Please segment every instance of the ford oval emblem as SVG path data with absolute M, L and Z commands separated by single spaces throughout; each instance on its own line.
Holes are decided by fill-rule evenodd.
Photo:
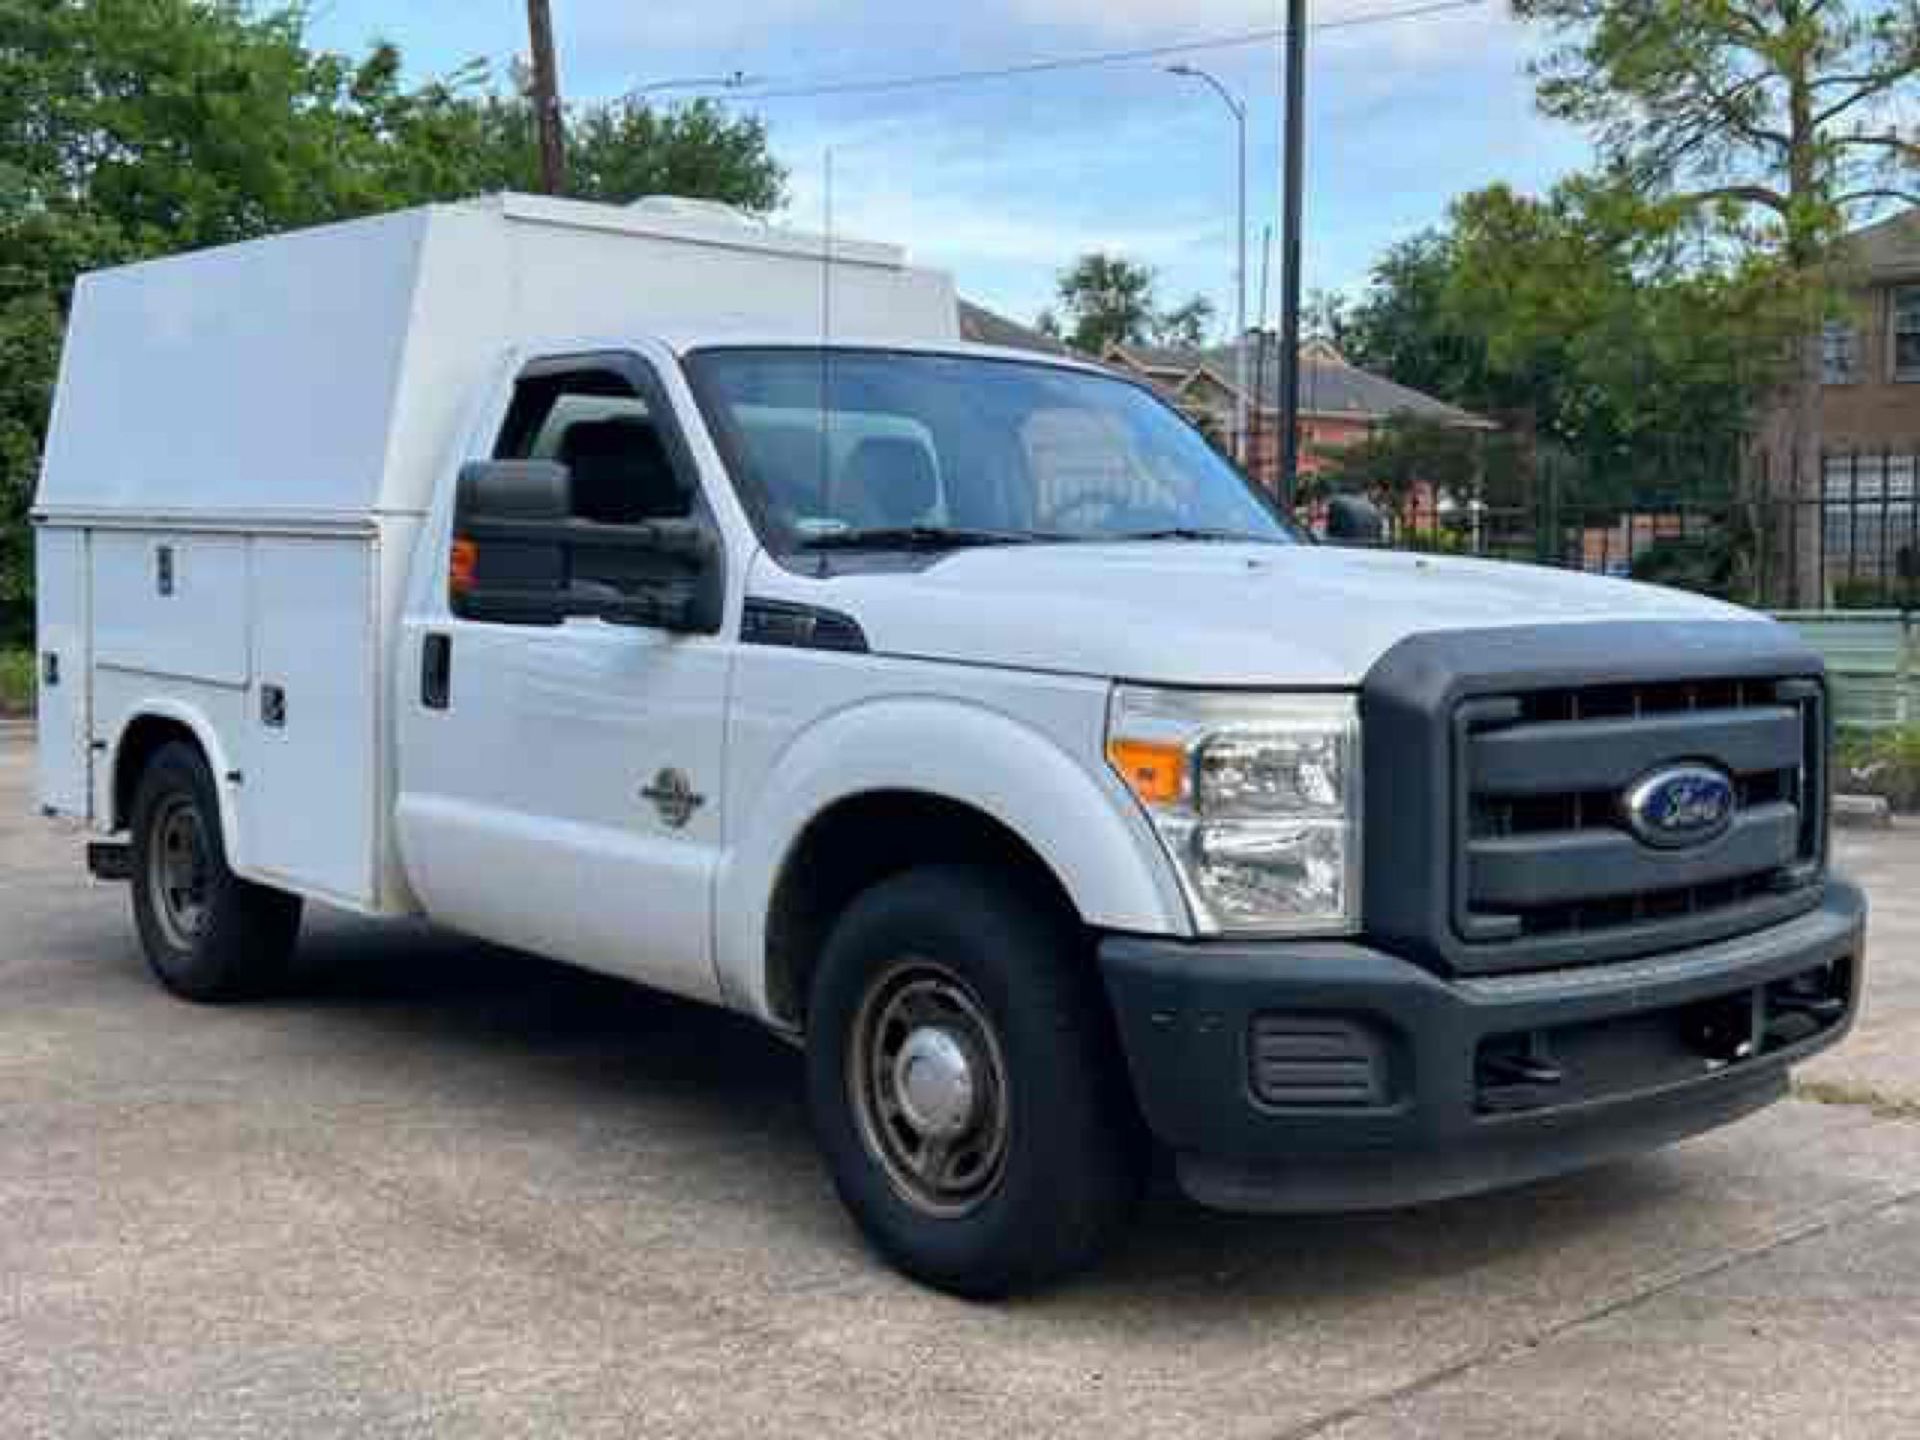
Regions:
M 1670 850 L 1704 844 L 1722 835 L 1734 819 L 1735 789 L 1732 777 L 1715 766 L 1695 763 L 1663 767 L 1643 777 L 1624 794 L 1622 808 L 1627 825 L 1640 840 L 1651 846 Z

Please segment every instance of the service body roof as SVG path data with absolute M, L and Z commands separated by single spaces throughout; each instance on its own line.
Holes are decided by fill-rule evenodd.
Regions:
M 75 297 L 36 508 L 41 514 L 253 514 L 345 518 L 422 512 L 484 383 L 512 348 L 540 349 L 585 335 L 622 339 L 674 330 L 819 339 L 824 325 L 889 343 L 949 342 L 958 336 L 953 285 L 943 273 L 909 267 L 897 248 L 840 240 L 825 240 L 707 214 L 643 205 L 628 209 L 508 194 L 341 224 L 104 271 L 82 278 Z

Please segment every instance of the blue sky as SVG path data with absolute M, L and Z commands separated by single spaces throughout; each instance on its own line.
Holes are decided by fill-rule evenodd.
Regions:
M 774 149 L 790 170 L 790 220 L 812 229 L 821 223 L 824 155 L 833 150 L 836 226 L 842 233 L 906 244 L 917 259 L 953 270 L 965 294 L 1025 320 L 1050 301 L 1055 272 L 1080 252 L 1101 246 L 1152 264 L 1167 302 L 1197 291 L 1214 299 L 1224 326 L 1232 314 L 1233 132 L 1228 110 L 1202 84 L 1164 74 L 1165 60 L 896 93 L 773 100 L 751 106 L 767 118 Z M 1310 54 L 1306 267 L 1308 287 L 1357 289 L 1384 247 L 1440 219 L 1453 195 L 1498 180 L 1537 190 L 1586 159 L 1582 137 L 1535 114 L 1524 67 L 1534 37 L 1495 0 L 1469 9 L 1316 32 Z M 978 0 L 937 8 L 893 0 L 713 0 L 672 6 L 624 0 L 553 0 L 563 85 L 570 99 L 604 98 L 652 81 L 744 71 L 774 89 L 969 68 L 1238 34 L 1279 24 L 1275 0 Z M 525 48 L 522 0 L 313 0 L 312 40 L 353 52 L 378 35 L 400 43 L 415 77 L 439 73 L 477 55 L 503 63 Z M 1277 48 L 1269 43 L 1186 55 L 1247 99 L 1250 113 L 1250 308 L 1258 309 L 1259 235 L 1274 214 L 1277 185 Z M 1315 0 L 1315 22 L 1343 21 L 1405 8 L 1419 0 Z

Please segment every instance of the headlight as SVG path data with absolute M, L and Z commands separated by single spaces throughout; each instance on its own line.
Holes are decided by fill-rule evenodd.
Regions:
M 1275 695 L 1172 691 L 1120 685 L 1111 700 L 1107 751 L 1110 763 L 1141 802 L 1178 872 L 1201 929 L 1209 933 L 1352 933 L 1359 922 L 1361 777 L 1357 704 L 1350 695 Z

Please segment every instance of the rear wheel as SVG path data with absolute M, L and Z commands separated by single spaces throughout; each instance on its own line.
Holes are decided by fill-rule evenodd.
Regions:
M 838 1191 L 871 1243 L 898 1268 L 932 1286 L 984 1298 L 1044 1284 L 1090 1264 L 1119 1235 L 1140 1193 L 1144 1151 L 1107 1011 L 1076 927 L 990 870 L 941 866 L 915 870 L 884 882 L 855 901 L 832 931 L 814 979 L 807 1024 L 809 1095 L 815 1126 Z
M 140 778 L 132 813 L 132 898 L 136 922 L 150 969 L 169 991 L 199 1003 L 227 1001 L 266 993 L 282 981 L 297 939 L 302 909 L 300 898 L 241 879 L 228 868 L 214 781 L 202 755 L 192 746 L 177 741 L 158 750 Z

